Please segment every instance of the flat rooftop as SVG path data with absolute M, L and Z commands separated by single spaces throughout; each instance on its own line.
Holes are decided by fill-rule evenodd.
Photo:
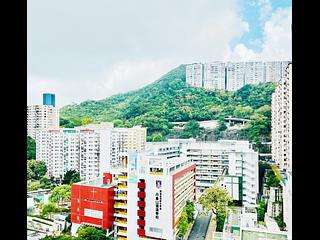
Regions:
M 75 185 L 88 186 L 96 187 L 101 188 L 108 188 L 112 187 L 116 185 L 115 183 L 107 184 L 103 184 L 103 177 L 101 177 L 103 176 L 92 179 L 88 180 L 75 183 L 74 183 Z

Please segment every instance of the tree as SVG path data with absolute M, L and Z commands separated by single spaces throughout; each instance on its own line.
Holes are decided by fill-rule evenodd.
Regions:
M 216 230 L 218 232 L 223 232 L 223 228 L 226 216 L 225 214 L 220 214 L 218 213 L 216 217 L 216 227 L 217 225 Z
M 31 180 L 34 176 L 34 174 L 32 170 L 30 168 L 28 164 L 27 166 L 27 180 Z
M 59 208 L 53 203 L 47 203 L 49 204 L 42 205 L 41 209 L 41 213 L 40 215 L 44 217 L 49 217 L 51 220 L 52 214 L 52 213 L 59 212 Z
M 188 220 L 188 216 L 186 211 L 184 209 L 179 219 L 178 227 L 179 233 L 179 234 L 182 238 L 186 233 L 188 229 L 189 225 Z
M 29 136 L 27 136 L 27 160 L 31 160 L 36 158 L 36 144 L 34 139 L 33 139 Z
M 65 173 L 62 183 L 65 184 L 70 184 L 75 183 L 80 181 L 80 173 L 75 170 L 69 170 Z
M 161 134 L 159 133 L 155 134 L 152 136 L 152 141 L 155 142 L 161 142 L 162 140 L 163 139 Z
M 207 213 L 212 212 L 216 215 L 218 214 L 227 216 L 230 206 L 232 202 L 232 199 L 228 193 L 225 189 L 219 186 L 215 185 L 211 187 L 206 189 L 199 199 L 199 203 L 203 206 L 204 214 L 209 214 Z
M 85 125 L 89 124 L 93 122 L 93 119 L 88 117 L 84 117 L 86 118 L 82 118 L 81 121 L 80 119 L 81 125 Z
M 184 127 L 184 133 L 189 136 L 194 138 L 198 136 L 200 132 L 200 126 L 198 122 L 194 120 L 190 120 Z
M 84 240 L 77 237 L 74 237 L 67 234 L 62 234 L 58 236 L 46 236 L 40 240 Z
M 60 204 L 64 202 L 66 200 L 70 200 L 71 198 L 71 186 L 69 185 L 62 185 L 54 188 L 51 195 L 49 199 L 51 202 Z
M 44 161 L 38 160 L 30 160 L 27 162 L 27 166 L 32 172 L 32 178 L 39 180 L 40 178 L 46 174 L 47 170 L 47 168 Z
M 43 185 L 47 185 L 49 183 L 49 179 L 45 177 L 43 177 L 40 179 L 40 183 L 45 184 Z
M 267 174 L 266 175 L 266 183 L 268 187 L 279 187 L 280 185 L 280 183 L 274 172 L 272 170 L 268 170 Z
M 188 219 L 188 223 L 191 223 L 194 219 L 194 213 L 195 209 L 194 204 L 192 201 L 187 200 L 185 208 L 187 215 Z
M 106 230 L 102 229 L 98 229 L 94 227 L 82 226 L 84 227 L 80 227 L 77 232 L 78 236 L 80 239 L 91 240 L 107 240 L 111 238 L 107 238 L 106 234 Z
M 227 128 L 226 124 L 225 124 L 224 120 L 220 120 L 219 122 L 218 131 L 221 132 L 226 130 Z
M 264 201 L 260 201 L 258 206 L 257 209 L 257 213 L 258 221 L 264 221 L 265 214 L 266 210 L 266 202 Z
M 248 106 L 237 106 L 234 111 L 233 114 L 235 117 L 240 118 L 249 118 L 252 114 L 254 111 L 252 107 Z

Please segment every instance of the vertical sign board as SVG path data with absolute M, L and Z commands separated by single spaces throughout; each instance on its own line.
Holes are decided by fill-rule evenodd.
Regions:
M 137 165 L 138 159 L 139 157 L 137 153 L 130 153 L 128 157 L 128 163 L 129 167 L 128 176 L 129 180 L 128 178 L 129 183 L 137 183 Z

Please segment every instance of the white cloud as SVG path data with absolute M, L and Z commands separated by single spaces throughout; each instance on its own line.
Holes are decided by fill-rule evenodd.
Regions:
M 104 71 L 89 79 L 80 79 L 82 80 L 69 79 L 65 81 L 62 79 L 49 79 L 37 76 L 29 76 L 28 81 L 27 93 L 28 99 L 28 104 L 42 104 L 42 93 L 47 92 L 51 92 L 56 93 L 56 100 L 59 107 L 73 103 L 79 103 L 82 101 L 90 99 L 99 100 L 121 92 L 125 92 L 137 89 L 155 81 L 162 75 L 175 67 L 170 61 L 166 61 L 144 60 L 145 61 L 131 62 L 123 62 L 115 64 L 108 68 Z
M 216 1 L 208 0 L 196 1 L 192 0 L 178 1 L 155 1 L 151 4 L 149 0 L 141 0 L 137 3 L 130 1 L 107 1 L 97 0 L 93 3 L 82 0 L 75 0 L 65 1 L 61 0 L 51 1 L 33 0 L 28 3 L 28 104 L 41 103 L 41 94 L 48 91 L 55 92 L 60 106 L 74 102 L 79 102 L 89 99 L 99 100 L 117 93 L 140 88 L 154 81 L 171 69 L 183 63 L 202 61 L 222 60 L 228 50 L 230 42 L 241 38 L 244 33 L 249 31 L 249 24 L 243 21 L 240 12 L 239 1 L 235 0 Z
M 259 20 L 262 21 L 266 20 L 270 15 L 272 11 L 272 7 L 271 2 L 270 0 L 259 0 L 257 4 L 260 8 L 259 9 Z
M 266 60 L 264 61 L 273 60 L 291 60 L 292 58 L 291 28 L 292 18 L 292 8 L 291 7 L 287 8 L 281 8 L 276 11 L 271 15 L 270 19 L 266 21 L 264 25 L 263 38 L 262 49 L 260 52 L 256 52 L 244 45 L 243 43 L 237 44 L 233 50 L 229 50 L 226 55 L 226 58 L 234 61 L 255 60 Z

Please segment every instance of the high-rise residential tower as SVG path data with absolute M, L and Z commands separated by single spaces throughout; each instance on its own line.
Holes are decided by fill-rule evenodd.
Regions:
M 27 135 L 35 139 L 37 130 L 46 129 L 55 129 L 59 128 L 59 110 L 55 105 L 55 101 L 54 96 L 52 93 L 51 95 L 51 99 L 50 97 L 48 98 L 44 96 L 47 94 L 44 94 L 43 97 L 44 98 L 43 105 L 33 105 L 27 106 Z
M 291 62 L 289 61 L 279 61 L 265 62 L 259 61 L 237 62 L 229 62 L 225 63 L 216 61 L 215 62 L 205 63 L 194 63 L 186 66 L 186 83 L 191 86 L 196 87 L 202 87 L 211 90 L 219 89 L 231 91 L 235 91 L 247 84 L 255 85 L 260 83 L 271 82 L 277 82 L 280 78 L 284 76 L 286 66 Z
M 54 107 L 55 107 L 55 94 L 49 93 L 44 93 L 43 96 L 43 105 L 50 105 Z

